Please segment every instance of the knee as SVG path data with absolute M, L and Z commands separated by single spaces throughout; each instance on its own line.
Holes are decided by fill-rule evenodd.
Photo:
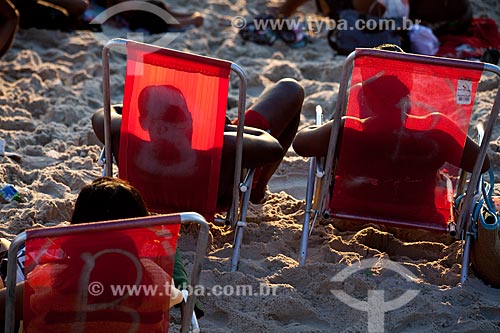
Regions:
M 99 109 L 92 115 L 91 122 L 94 132 L 99 139 L 103 142 L 104 142 L 104 111 L 103 109 Z
M 294 97 L 296 99 L 295 101 L 301 105 L 304 99 L 304 89 L 295 79 L 289 78 L 284 78 L 286 79 L 282 79 L 276 83 L 277 87 L 277 89 L 283 90 L 290 98 Z
M 71 2 L 67 5 L 63 6 L 71 16 L 78 18 L 82 16 L 83 14 L 87 9 L 89 5 L 89 4 L 88 0 L 77 0 Z
M 94 126 L 103 126 L 104 124 L 104 108 L 101 108 L 94 112 L 94 113 L 91 118 L 93 127 Z
M 87 0 L 84 0 L 76 2 L 72 9 L 72 15 L 75 17 L 80 18 L 84 13 L 87 9 L 89 5 L 89 3 Z

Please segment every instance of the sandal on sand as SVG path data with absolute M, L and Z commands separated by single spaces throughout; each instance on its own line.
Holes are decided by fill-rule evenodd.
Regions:
M 275 17 L 271 15 L 259 15 L 254 18 L 252 22 L 248 23 L 244 28 L 239 31 L 239 35 L 246 41 L 250 41 L 258 44 L 267 45 L 273 45 L 277 38 L 276 34 L 272 29 L 272 24 L 264 25 L 266 20 L 275 20 Z M 257 27 L 255 24 L 255 22 L 262 22 L 265 28 Z
M 282 24 L 282 29 L 278 30 L 278 35 L 280 39 L 281 39 L 292 48 L 301 48 L 306 46 L 311 40 L 307 29 L 302 22 L 295 22 L 291 21 L 292 23 L 296 23 L 291 30 L 287 24 Z M 281 18 L 286 20 L 288 18 Z

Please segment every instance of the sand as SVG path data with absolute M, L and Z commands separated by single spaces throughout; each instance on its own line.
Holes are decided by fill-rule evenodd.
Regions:
M 393 332 L 500 332 L 500 290 L 489 287 L 472 274 L 466 285 L 459 285 L 461 243 L 421 232 L 382 229 L 372 225 L 349 227 L 339 223 L 321 222 L 312 231 L 307 265 L 299 268 L 297 260 L 304 206 L 305 179 L 309 162 L 290 150 L 270 184 L 270 195 L 263 205 L 251 205 L 243 242 L 239 272 L 229 273 L 232 236 L 229 230 L 213 227 L 210 246 L 201 276 L 202 284 L 206 287 L 248 285 L 275 293 L 267 296 L 201 296 L 207 315 L 199 321 L 205 332 L 367 332 L 368 312 L 353 309 L 334 296 L 331 291 L 340 289 L 361 300 L 367 300 L 367 289 L 384 290 L 386 302 L 399 297 L 407 290 L 418 290 L 418 295 L 407 304 L 385 314 L 385 331 Z M 25 202 L 0 205 L 2 221 L 0 233 L 10 239 L 26 228 L 57 225 L 70 219 L 75 198 L 82 186 L 100 175 L 101 170 L 96 162 L 101 148 L 91 129 L 90 118 L 93 112 L 102 105 L 100 46 L 92 32 L 82 31 L 67 33 L 31 29 L 19 31 L 12 48 L 0 62 L 0 137 L 6 140 L 6 150 L 22 154 L 21 162 L 1 156 L 0 181 L 11 183 L 19 190 Z M 306 94 L 300 127 L 313 123 L 315 106 L 319 104 L 328 112 L 332 111 L 337 97 L 339 76 L 344 58 L 331 51 L 324 38 L 317 38 L 308 48 L 293 50 L 279 40 L 271 47 L 243 43 L 230 21 L 239 14 L 246 17 L 265 8 L 266 1 L 224 0 L 208 0 L 201 8 L 196 1 L 171 1 L 186 8 L 200 10 L 205 17 L 205 27 L 178 35 L 168 47 L 236 61 L 245 69 L 249 79 L 248 103 L 252 102 L 265 88 L 283 77 L 294 77 L 304 86 Z M 408 269 L 416 278 L 410 280 L 388 269 L 365 270 L 352 276 L 343 285 L 331 280 L 334 276 L 350 265 L 372 258 L 389 259 Z M 486 75 L 478 93 L 475 121 L 482 120 L 492 104 L 498 80 Z M 123 56 L 112 58 L 112 102 L 121 102 L 123 87 Z M 500 126 L 496 126 L 488 152 L 494 168 L 497 182 L 500 175 Z M 483 14 L 500 21 L 500 9 L 497 0 L 474 1 L 475 16 Z M 179 241 L 188 270 L 193 256 L 192 234 L 188 233 Z M 237 90 L 231 89 L 229 107 L 235 113 Z M 171 331 L 178 329 L 179 313 L 174 309 Z M 301 9 L 306 13 L 315 13 L 312 2 Z M 159 36 L 149 36 L 146 41 L 153 41 Z

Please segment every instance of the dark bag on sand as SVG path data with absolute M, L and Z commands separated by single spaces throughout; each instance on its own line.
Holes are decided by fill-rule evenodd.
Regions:
M 330 46 L 340 54 L 346 55 L 358 48 L 372 48 L 384 44 L 391 44 L 399 46 L 404 49 L 405 38 L 402 19 L 386 19 L 361 13 L 352 9 L 347 9 L 339 11 L 335 30 L 330 30 L 328 34 L 328 41 Z M 357 22 L 362 24 L 357 27 Z
M 470 0 L 410 0 L 410 19 L 415 20 L 421 20 L 421 23 L 431 28 L 436 36 L 451 34 L 465 34 L 473 18 L 473 12 L 471 2 Z

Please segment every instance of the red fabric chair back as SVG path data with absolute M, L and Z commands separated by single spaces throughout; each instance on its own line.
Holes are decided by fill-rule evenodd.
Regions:
M 26 276 L 24 296 L 24 332 L 108 332 L 112 333 L 133 332 L 155 333 L 168 332 L 169 315 L 168 306 L 172 271 L 180 220 L 175 216 L 176 224 L 128 228 L 118 228 L 122 222 L 96 223 L 58 228 L 43 228 L 27 232 L 25 272 Z
M 119 177 L 130 181 L 141 193 L 150 211 L 165 213 L 184 211 L 196 211 L 208 218 L 213 218 L 216 207 L 229 80 L 230 62 L 193 55 L 165 49 L 160 49 L 147 45 L 128 42 L 127 47 L 127 69 L 125 87 L 119 158 Z
M 434 230 L 445 230 L 452 217 L 453 185 L 457 178 L 458 167 L 461 160 L 475 95 L 482 71 L 473 69 L 454 69 L 449 67 L 362 56 L 355 59 L 344 125 L 341 135 L 340 150 L 336 157 L 337 162 L 333 189 L 329 206 L 334 216 L 398 225 L 405 225 Z

